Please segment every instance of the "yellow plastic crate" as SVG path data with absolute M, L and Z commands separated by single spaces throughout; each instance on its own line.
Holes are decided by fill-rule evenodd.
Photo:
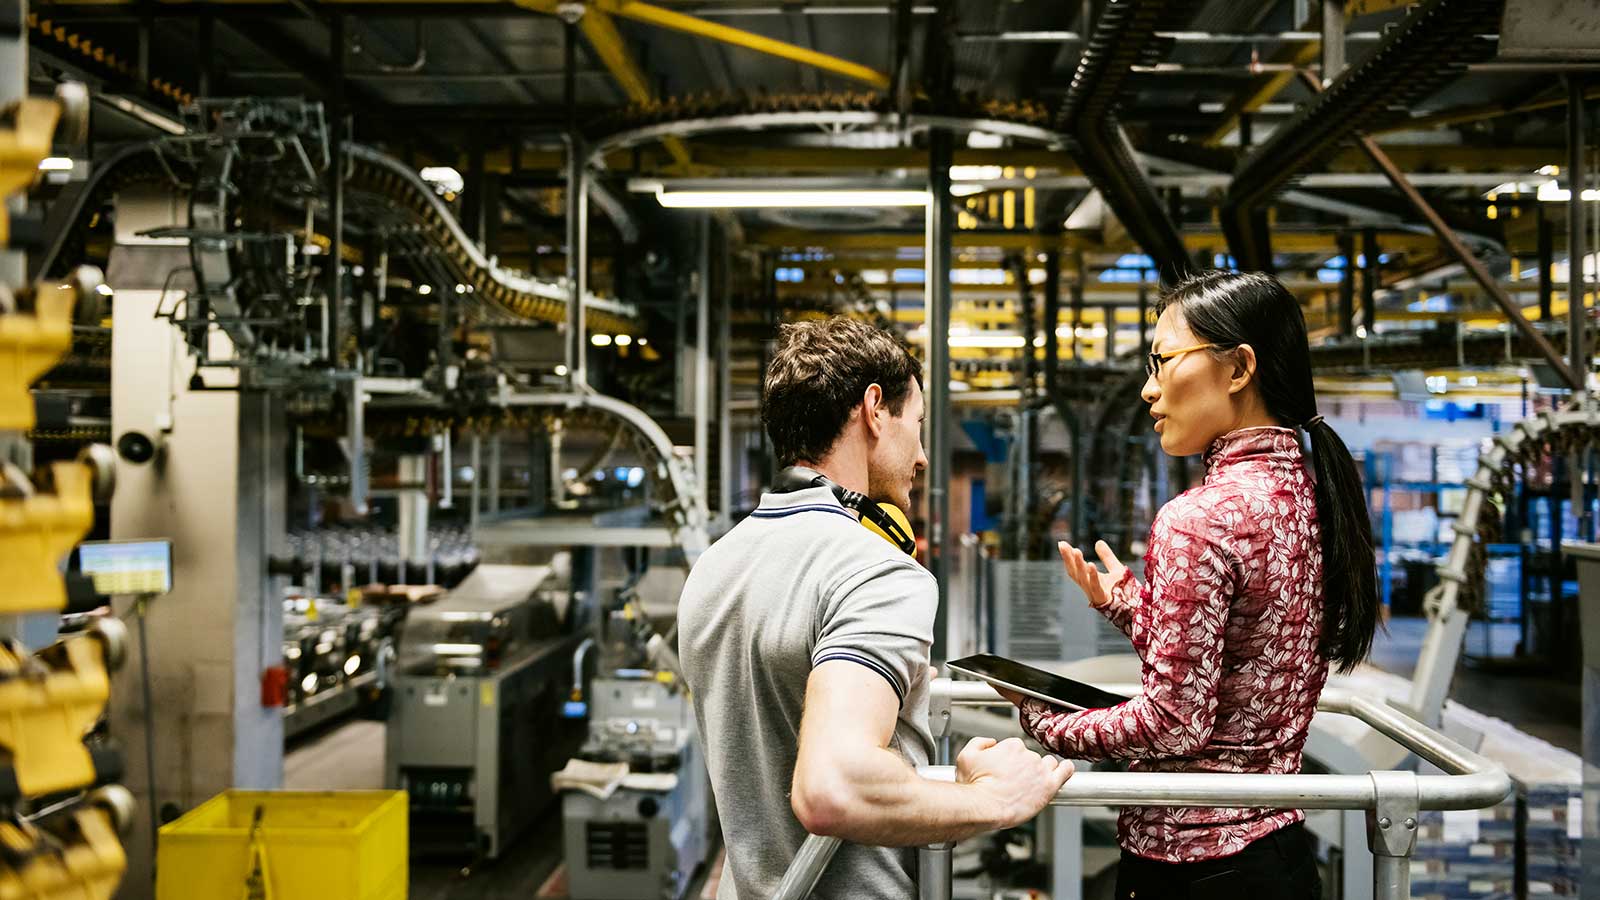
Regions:
M 223 792 L 159 830 L 156 900 L 193 900 L 246 896 L 245 885 L 255 867 L 251 846 L 252 821 L 261 809 L 260 843 L 266 862 L 266 900 L 300 900 L 304 898 L 340 898 L 344 900 L 405 900 L 408 888 L 408 813 L 406 793 L 396 791 L 301 792 L 232 790 Z

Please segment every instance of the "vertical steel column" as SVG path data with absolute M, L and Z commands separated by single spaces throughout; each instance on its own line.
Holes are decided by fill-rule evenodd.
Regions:
M 1354 335 L 1356 259 L 1354 236 L 1347 232 L 1341 232 L 1337 237 L 1337 245 L 1340 253 L 1344 260 L 1344 267 L 1338 289 L 1338 334 L 1343 337 L 1350 337 Z
M 1079 345 L 1078 331 L 1082 324 L 1082 316 L 1084 308 L 1084 295 L 1086 266 L 1084 254 L 1080 248 L 1074 252 L 1075 277 L 1070 289 L 1071 314 L 1070 319 L 1072 332 L 1071 343 L 1073 365 L 1077 366 L 1081 359 L 1082 355 Z
M 362 379 L 358 376 L 350 380 L 348 388 L 349 394 L 346 417 L 346 437 L 350 467 L 349 497 L 353 512 L 359 516 L 365 516 L 368 511 L 369 460 L 366 452 L 364 422 L 366 397 Z
M 1018 281 L 1018 317 L 1023 345 L 1021 349 L 1020 366 L 1017 385 L 1021 393 L 1024 405 L 1030 400 L 1036 384 L 1036 359 L 1035 336 L 1038 332 L 1035 326 L 1034 307 L 1026 259 L 1014 258 L 1012 269 Z
M 1569 554 L 1575 558 L 1579 589 L 1578 598 L 1578 620 L 1581 655 L 1580 683 L 1581 687 L 1580 747 L 1583 758 L 1583 810 L 1579 859 L 1582 885 L 1600 885 L 1600 816 L 1595 811 L 1594 800 L 1600 793 L 1600 545 L 1581 544 L 1569 547 Z
M 946 639 L 949 560 L 947 551 L 950 512 L 949 489 L 951 474 L 951 432 L 949 334 L 951 302 L 952 216 L 950 197 L 950 166 L 953 153 L 951 133 L 943 128 L 929 131 L 929 204 L 925 220 L 925 297 L 928 335 L 927 384 L 930 473 L 928 481 L 928 528 L 929 566 L 938 586 L 939 596 L 931 658 L 942 661 L 946 648 Z
M 568 118 L 566 137 L 567 154 L 566 205 L 567 275 L 569 298 L 566 320 L 566 362 L 569 384 L 574 391 L 588 387 L 586 359 L 587 355 L 586 321 L 583 306 L 587 293 L 588 245 L 588 212 L 586 151 L 575 123 L 575 93 L 576 25 L 568 22 L 565 27 L 564 57 L 566 81 L 565 89 Z
M 1149 345 L 1148 336 L 1148 322 L 1150 310 L 1149 303 L 1149 285 L 1144 279 L 1144 273 L 1141 271 L 1141 279 L 1138 289 L 1138 346 L 1141 357 L 1148 352 Z
M 709 415 L 711 384 L 709 349 L 710 321 L 710 267 L 711 213 L 700 214 L 697 229 L 695 368 L 693 394 L 694 463 L 703 518 L 709 503 Z
M 717 368 L 719 479 L 718 491 L 719 513 L 725 525 L 731 526 L 734 509 L 734 452 L 731 416 L 731 373 L 730 369 L 731 343 L 730 248 L 726 232 L 718 231 L 719 259 L 717 288 L 718 299 Z
M 1086 434 L 1084 423 L 1075 418 L 1070 424 L 1073 468 L 1072 485 L 1072 538 L 1074 543 L 1081 543 L 1086 539 L 1087 525 L 1088 468 L 1087 459 L 1093 438 Z M 1080 374 L 1075 374 L 1075 381 L 1081 378 L 1081 370 L 1077 369 L 1080 360 L 1077 331 L 1081 324 L 1086 276 L 1086 265 L 1084 252 L 1080 249 L 1074 252 L 1075 264 L 1075 278 L 1071 289 L 1073 342 L 1073 366 Z
M 1058 333 L 1060 308 L 1060 250 L 1052 249 L 1046 253 L 1045 266 L 1043 330 L 1045 337 L 1045 395 L 1053 397 L 1057 385 L 1059 362 L 1059 337 Z
M 1375 229 L 1368 228 L 1363 231 L 1363 241 L 1362 252 L 1364 260 L 1362 283 L 1362 323 L 1368 338 L 1375 336 L 1376 302 L 1376 293 L 1380 277 L 1379 254 Z
M 1553 224 L 1544 210 L 1544 204 L 1536 202 L 1537 226 L 1537 238 L 1539 318 L 1549 328 L 1553 314 L 1552 304 L 1554 287 L 1552 273 L 1554 250 Z
M 1345 67 L 1346 54 L 1345 15 L 1345 0 L 1322 0 L 1321 32 L 1322 66 L 1322 84 L 1326 86 L 1339 76 Z
M 426 453 L 406 453 L 398 457 L 397 536 L 399 570 L 402 582 L 409 583 L 408 563 L 424 567 L 429 556 L 427 538 L 429 514 L 426 486 L 429 458 Z
M 0 40 L 0 105 L 19 102 L 28 95 L 28 64 L 29 32 L 26 21 L 27 4 L 19 3 L 7 8 L 3 14 L 6 33 Z M 0 247 L 0 281 L 11 287 L 20 287 L 27 281 L 27 252 Z M 27 197 L 20 193 L 6 200 L 6 207 L 12 216 L 27 210 Z M 0 455 L 6 449 L 0 445 Z
M 482 438 L 475 430 L 470 437 L 470 462 L 472 473 L 469 491 L 469 528 L 476 530 L 481 509 L 480 501 L 482 493 L 481 486 L 483 477 L 482 460 Z
M 346 165 L 345 145 L 348 141 L 344 76 L 345 40 L 343 15 L 335 14 L 330 19 L 329 53 L 332 67 L 330 149 L 330 186 L 331 204 L 330 245 L 328 265 L 329 284 L 327 291 L 329 302 L 327 333 L 329 364 L 337 370 L 341 356 L 341 316 L 344 304 L 343 262 L 345 198 L 344 176 Z
M 490 440 L 490 456 L 487 486 L 488 494 L 488 514 L 497 516 L 501 508 L 502 435 L 497 431 Z
M 587 191 L 588 173 L 581 139 L 575 135 L 569 137 L 569 152 L 567 182 L 567 221 L 569 301 L 566 320 L 566 362 L 569 381 L 574 390 L 588 387 L 586 358 L 588 343 L 583 305 L 587 295 L 588 253 L 588 202 Z
M 1568 145 L 1569 153 L 1568 176 L 1569 183 L 1568 222 L 1569 275 L 1568 280 L 1568 354 L 1571 371 L 1580 382 L 1574 393 L 1582 396 L 1590 369 L 1585 332 L 1585 292 L 1586 282 L 1584 268 L 1586 251 L 1585 211 L 1582 195 L 1586 184 L 1585 121 L 1584 83 L 1581 77 L 1570 73 L 1566 77 L 1568 92 Z

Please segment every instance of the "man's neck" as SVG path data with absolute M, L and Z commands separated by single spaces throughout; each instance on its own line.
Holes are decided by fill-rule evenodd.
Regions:
M 814 461 L 800 461 L 796 464 L 816 471 L 842 487 L 864 495 L 867 494 L 869 485 L 867 459 L 864 452 L 854 452 L 849 448 L 837 448 L 825 458 Z

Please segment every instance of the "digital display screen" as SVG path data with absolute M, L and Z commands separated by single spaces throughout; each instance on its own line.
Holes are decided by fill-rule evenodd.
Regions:
M 172 543 L 167 540 L 87 542 L 80 545 L 78 551 L 80 571 L 92 581 L 96 593 L 105 595 L 132 594 L 165 594 L 172 588 Z
M 1092 709 L 1116 706 L 1131 698 L 1102 690 L 1091 685 L 1063 677 L 992 654 L 981 654 L 947 662 L 947 666 L 952 670 L 976 676 L 991 683 L 1052 703 L 1076 709 Z

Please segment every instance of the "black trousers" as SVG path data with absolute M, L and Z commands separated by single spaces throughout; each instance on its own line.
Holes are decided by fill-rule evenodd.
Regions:
M 1295 823 L 1259 838 L 1236 855 L 1189 863 L 1170 863 L 1143 858 L 1123 850 L 1118 870 L 1115 893 L 1117 900 L 1320 900 L 1322 893 L 1314 848 L 1302 823 Z

